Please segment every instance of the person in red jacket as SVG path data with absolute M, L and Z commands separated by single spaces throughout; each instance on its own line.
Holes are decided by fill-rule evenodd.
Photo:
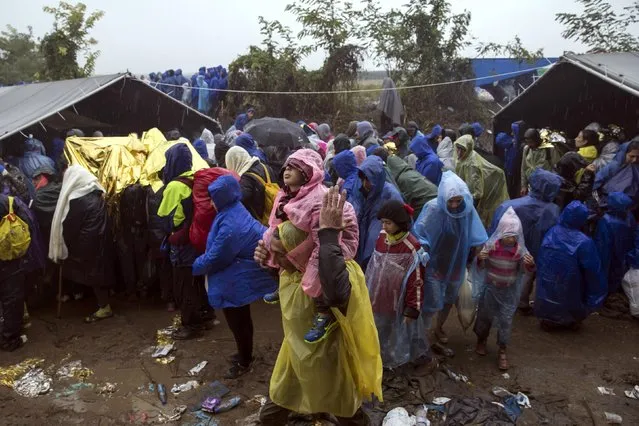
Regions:
M 374 251 L 366 271 L 366 279 L 380 342 L 382 359 L 385 368 L 394 368 L 410 362 L 429 360 L 429 346 L 427 336 L 427 325 L 420 313 L 424 295 L 424 278 L 425 268 L 428 258 L 417 239 L 410 233 L 413 211 L 411 207 L 397 200 L 391 200 L 382 205 L 377 216 L 382 223 L 382 231 L 378 237 Z

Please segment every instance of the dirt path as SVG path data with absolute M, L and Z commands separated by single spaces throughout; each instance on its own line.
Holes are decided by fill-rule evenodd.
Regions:
M 96 425 L 149 423 L 157 409 L 197 403 L 199 389 L 176 397 L 169 395 L 169 404 L 163 408 L 155 395 L 148 392 L 148 380 L 139 365 L 142 360 L 154 379 L 169 387 L 188 381 L 187 371 L 201 361 L 209 361 L 200 377 L 206 384 L 219 379 L 235 394 L 246 400 L 258 395 L 267 395 L 270 372 L 275 361 L 282 336 L 279 309 L 258 302 L 253 307 L 257 361 L 252 373 L 237 380 L 223 381 L 222 377 L 228 366 L 226 358 L 236 351 L 232 336 L 223 319 L 221 324 L 197 340 L 177 343 L 176 360 L 167 366 L 154 363 L 149 354 L 140 354 L 154 343 L 155 330 L 171 325 L 173 314 L 163 311 L 161 306 L 114 303 L 116 315 L 113 319 L 92 325 L 84 325 L 81 318 L 91 310 L 92 302 L 84 301 L 64 304 L 63 320 L 57 320 L 51 308 L 33 312 L 28 344 L 16 353 L 0 354 L 0 366 L 5 367 L 31 357 L 45 358 L 45 366 L 56 365 L 69 355 L 95 372 L 85 381 L 96 386 L 109 382 L 117 384 L 117 391 L 109 396 L 99 395 L 94 388 L 73 390 L 75 379 L 54 379 L 51 393 L 32 399 L 23 398 L 7 387 L 0 386 L 0 423 L 9 425 L 70 424 Z M 518 424 L 549 424 L 602 425 L 604 410 L 622 415 L 624 424 L 639 424 L 639 402 L 623 397 L 623 391 L 639 383 L 639 323 L 591 316 L 579 332 L 548 334 L 540 331 L 534 318 L 517 316 L 509 355 L 512 366 L 509 379 L 504 379 L 496 367 L 495 346 L 489 346 L 489 356 L 481 359 L 474 354 L 474 334 L 461 331 L 453 314 L 447 328 L 456 355 L 448 364 L 453 371 L 462 372 L 470 378 L 472 385 L 456 383 L 440 372 L 418 379 L 400 372 L 387 374 L 387 383 L 394 383 L 395 388 L 385 388 L 386 402 L 382 410 L 424 402 L 424 396 L 467 396 L 488 395 L 492 386 L 503 386 L 514 392 L 522 391 L 530 397 L 533 409 L 525 410 Z M 215 418 L 219 425 L 233 425 L 239 420 L 257 412 L 258 403 L 248 403 Z M 177 424 L 208 424 L 187 412 Z M 598 395 L 597 386 L 613 387 L 616 396 Z M 596 424 L 590 417 L 584 404 L 584 399 L 593 412 Z M 373 414 L 379 422 L 384 414 L 379 410 Z M 413 390 L 421 385 L 421 395 Z

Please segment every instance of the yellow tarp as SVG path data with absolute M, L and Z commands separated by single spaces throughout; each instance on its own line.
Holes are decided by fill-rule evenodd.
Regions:
M 117 198 L 125 188 L 139 182 L 143 185 L 149 185 L 157 192 L 163 185 L 157 174 L 166 165 L 165 154 L 167 149 L 178 143 L 186 143 L 193 157 L 193 171 L 209 167 L 188 140 L 182 138 L 177 141 L 167 142 L 163 134 L 157 128 L 153 128 L 143 134 L 141 140 L 135 133 L 122 137 L 87 138 L 71 137 L 67 138 L 65 146 L 65 154 L 70 165 L 80 165 L 84 167 L 97 177 L 101 184 L 105 188 L 107 200 L 111 202 Z

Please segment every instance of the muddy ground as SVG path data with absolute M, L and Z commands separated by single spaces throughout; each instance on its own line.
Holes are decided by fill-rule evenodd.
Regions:
M 53 306 L 31 312 L 32 326 L 28 331 L 28 343 L 15 353 L 0 353 L 0 368 L 32 357 L 45 358 L 45 367 L 58 366 L 63 359 L 80 360 L 95 373 L 85 381 L 96 386 L 109 382 L 117 384 L 117 391 L 111 395 L 99 395 L 94 388 L 73 390 L 76 379 L 54 379 L 52 392 L 33 399 L 23 398 L 7 387 L 0 386 L 0 425 L 79 424 L 88 425 L 133 424 L 153 423 L 160 409 L 167 411 L 178 404 L 196 404 L 201 388 L 176 397 L 169 395 L 168 406 L 162 407 L 155 394 L 148 393 L 148 379 L 140 366 L 143 361 L 154 380 L 168 386 L 188 381 L 187 371 L 202 360 L 209 362 L 199 377 L 205 386 L 215 380 L 221 380 L 231 391 L 230 395 L 239 395 L 246 401 L 258 395 L 267 395 L 270 374 L 282 339 L 281 321 L 278 308 L 257 303 L 253 306 L 257 360 L 252 372 L 237 380 L 222 380 L 228 365 L 226 358 L 236 351 L 232 336 L 220 314 L 221 324 L 197 340 L 177 343 L 176 360 L 167 366 L 156 364 L 144 350 L 153 345 L 156 330 L 170 325 L 174 314 L 168 313 L 158 304 L 114 302 L 115 318 L 91 325 L 83 324 L 82 319 L 93 307 L 92 300 L 64 304 L 62 320 L 56 319 Z M 450 379 L 440 368 L 431 373 L 412 369 L 387 373 L 385 380 L 385 403 L 371 412 L 375 424 L 380 424 L 385 412 L 396 406 L 407 406 L 411 412 L 417 403 L 430 402 L 433 397 L 483 397 L 490 400 L 492 386 L 502 386 L 514 392 L 522 391 L 530 397 L 532 408 L 524 411 L 517 424 L 545 424 L 604 425 L 603 411 L 619 414 L 625 424 L 639 424 L 639 401 L 626 398 L 622 392 L 639 383 L 639 322 L 626 319 L 611 319 L 598 315 L 591 316 L 580 331 L 549 334 L 541 331 L 534 317 L 516 317 L 510 353 L 511 366 L 507 380 L 497 371 L 494 345 L 489 347 L 489 356 L 480 359 L 473 352 L 475 340 L 471 332 L 464 334 L 452 313 L 447 327 L 456 356 L 445 364 L 453 371 L 468 375 L 471 384 L 458 383 Z M 259 403 L 245 402 L 238 408 L 209 420 L 197 418 L 188 411 L 177 424 L 225 425 L 244 424 L 241 420 L 258 412 Z M 596 391 L 599 385 L 613 388 L 616 396 L 603 396 Z

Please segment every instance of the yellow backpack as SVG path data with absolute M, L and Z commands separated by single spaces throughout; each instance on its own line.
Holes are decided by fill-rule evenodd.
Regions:
M 17 215 L 14 213 L 13 206 L 14 197 L 8 196 L 9 212 L 0 221 L 0 260 L 5 261 L 15 260 L 25 255 L 30 245 L 31 239 L 28 225 Z
M 264 210 L 263 217 L 259 220 L 263 225 L 268 226 L 269 221 L 272 210 L 278 193 L 280 189 L 279 184 L 271 182 L 271 178 L 267 168 L 262 163 L 267 180 L 266 182 L 258 175 L 254 173 L 246 173 L 253 177 L 264 186 L 265 192 L 265 206 Z

